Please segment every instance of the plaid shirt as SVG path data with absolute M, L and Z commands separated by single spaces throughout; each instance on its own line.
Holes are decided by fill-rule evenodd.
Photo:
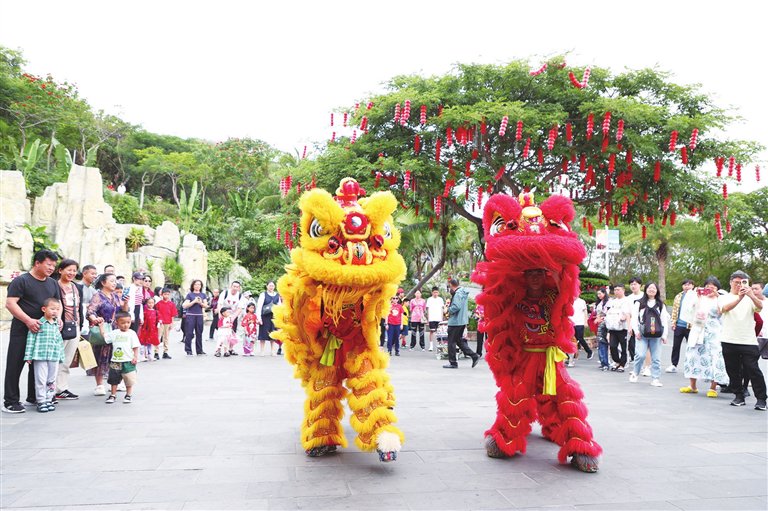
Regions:
M 64 352 L 63 341 L 57 320 L 49 321 L 42 317 L 40 331 L 36 333 L 29 332 L 27 338 L 24 360 L 64 361 Z

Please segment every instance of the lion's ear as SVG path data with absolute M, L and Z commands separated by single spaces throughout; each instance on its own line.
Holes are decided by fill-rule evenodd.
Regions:
M 564 222 L 569 225 L 571 224 L 575 217 L 575 210 L 571 199 L 562 195 L 552 195 L 540 204 L 540 208 L 543 214 L 547 219 L 559 222 Z
M 486 238 L 494 235 L 501 231 L 500 227 L 503 225 L 505 229 L 509 221 L 518 221 L 521 215 L 522 209 L 519 203 L 515 198 L 502 194 L 496 194 L 491 197 L 484 208 L 483 225 Z
M 358 201 L 369 220 L 375 225 L 382 225 L 394 212 L 397 207 L 397 201 L 392 193 L 380 191 L 373 194 L 367 198 L 362 198 Z

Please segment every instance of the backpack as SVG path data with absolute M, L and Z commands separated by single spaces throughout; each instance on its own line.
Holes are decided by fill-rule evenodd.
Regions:
M 619 304 L 614 304 L 606 311 L 605 320 L 605 325 L 608 331 L 619 331 L 624 329 L 622 324 L 621 315 L 621 308 Z
M 641 325 L 641 335 L 646 338 L 658 338 L 662 337 L 663 327 L 661 320 L 661 304 L 657 302 L 657 306 L 651 307 L 646 307 L 642 316 L 643 319 Z

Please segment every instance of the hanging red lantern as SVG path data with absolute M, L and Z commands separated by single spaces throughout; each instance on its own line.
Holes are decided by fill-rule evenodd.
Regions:
M 756 164 L 755 169 L 756 181 L 759 182 L 760 182 L 760 166 Z
M 689 164 L 688 163 L 688 153 L 687 146 L 682 146 L 680 152 L 681 150 L 681 155 L 682 163 L 685 165 Z
M 442 198 L 438 196 L 438 197 L 435 198 L 435 207 L 434 211 L 437 218 L 440 218 L 440 216 L 442 212 Z
M 334 113 L 330 113 L 330 126 L 333 127 L 334 125 Z
M 499 181 L 503 175 L 505 170 L 505 166 L 503 165 L 502 165 L 497 172 L 494 178 L 496 180 L 494 181 Z
M 676 148 L 678 135 L 678 131 L 674 130 L 671 133 L 670 137 L 669 146 L 669 152 L 675 152 Z
M 627 149 L 626 157 L 627 171 L 631 171 L 633 160 L 633 154 L 631 149 Z
M 613 188 L 613 184 L 610 175 L 606 175 L 604 183 L 605 190 L 606 192 L 610 192 Z
M 662 205 L 662 210 L 666 212 L 669 209 L 671 201 L 671 194 L 666 197 L 665 198 Z
M 582 226 L 583 228 L 587 228 L 587 219 L 586 217 L 582 217 Z
M 624 131 L 624 121 L 623 119 L 619 119 L 617 123 L 617 127 L 616 138 L 617 143 L 621 141 L 623 137 Z
M 611 111 L 606 111 L 603 121 L 602 126 L 602 132 L 604 137 L 607 137 L 610 130 L 611 115 Z
M 368 120 L 367 116 L 363 116 L 361 120 L 360 126 L 360 130 L 362 131 L 366 131 L 367 130 L 367 126 Z
M 562 163 L 561 166 L 561 171 L 564 175 L 568 170 L 568 167 L 569 161 L 567 157 L 563 157 Z
M 351 142 L 353 145 L 356 141 L 357 135 L 357 130 L 353 130 L 353 132 L 351 138 Z
M 624 197 L 624 199 L 622 203 L 621 212 L 621 216 L 626 216 L 628 212 L 628 210 L 629 202 L 627 197 Z
M 411 103 L 409 99 L 404 102 L 404 106 L 402 112 L 401 111 L 400 122 L 401 126 L 405 126 L 409 120 L 410 114 Z
M 573 139 L 572 124 L 567 122 L 566 127 L 566 141 L 568 146 L 572 146 Z
M 440 164 L 441 150 L 441 139 L 437 138 L 435 146 L 435 159 L 436 163 Z
M 479 151 L 476 149 L 475 148 L 472 152 L 471 158 L 472 160 L 476 160 L 477 159 L 479 155 Z
M 526 140 L 526 141 L 524 146 L 522 155 L 524 159 L 528 159 L 530 152 L 530 146 L 531 140 L 529 136 Z
M 697 145 L 697 140 L 699 131 L 698 128 L 694 128 L 692 131 L 689 143 L 690 151 L 694 151 Z
M 613 219 L 613 223 L 614 227 L 618 227 L 619 223 L 619 218 L 618 214 L 614 214 Z
M 465 177 L 467 177 L 467 178 L 471 177 L 471 161 L 467 161 L 465 164 Z
M 644 239 L 644 241 L 647 237 L 647 229 L 645 225 L 642 225 L 641 230 L 642 239 Z
M 549 64 L 545 63 L 539 68 L 540 69 L 530 71 L 529 74 L 531 76 L 536 76 L 540 74 L 546 70 Z
M 281 235 L 281 231 L 280 227 L 277 227 L 276 232 L 276 239 L 278 242 L 281 241 L 282 236 Z
M 594 130 L 594 115 L 595 114 L 591 113 L 588 116 L 587 121 L 586 136 L 587 140 L 591 140 Z
M 601 148 L 601 152 L 606 152 L 609 146 L 609 139 L 608 137 L 604 137 L 602 140 Z
M 297 233 L 297 223 L 295 222 L 292 223 L 291 233 L 291 237 L 294 238 L 296 237 Z
M 500 126 L 499 130 L 499 134 L 500 138 L 505 136 L 508 124 L 508 116 L 503 116 Z
M 661 178 L 661 163 L 660 161 L 656 161 L 654 167 L 654 172 L 653 181 L 655 182 L 659 182 Z
M 647 218 L 648 224 L 653 225 L 654 223 L 654 216 L 650 215 Z
M 728 196 L 728 194 L 727 183 L 723 183 L 722 188 L 722 195 L 724 200 L 727 200 Z
M 395 124 L 399 124 L 401 115 L 401 110 L 400 103 L 396 103 L 395 107 L 393 120 Z
M 427 116 L 427 109 L 426 105 L 421 105 L 420 110 L 420 123 L 422 126 L 426 124 Z
M 730 234 L 732 229 L 731 224 L 729 220 L 726 220 L 726 233 Z
M 587 171 L 585 179 L 586 186 L 595 186 L 596 182 L 596 178 L 593 166 L 589 165 L 587 169 Z
M 409 189 L 411 182 L 411 172 L 410 170 L 406 170 L 404 176 L 403 187 L 404 191 Z
M 420 152 L 421 146 L 421 142 L 420 137 L 418 134 L 414 136 L 414 152 L 417 156 Z
M 481 122 L 480 129 L 482 135 L 486 135 L 487 133 L 487 125 L 485 117 L 484 116 Z
M 580 156 L 579 161 L 579 168 L 581 172 L 584 172 L 586 168 L 586 155 L 582 153 Z
M 537 160 L 539 165 L 543 165 L 544 161 L 543 149 L 540 146 L 537 150 Z
M 522 139 L 523 122 L 522 120 L 518 120 L 516 125 L 516 129 L 515 140 L 516 142 Z
M 736 157 L 732 156 L 729 158 L 728 177 L 732 177 L 735 164 L 735 158 Z
M 332 136 L 330 142 L 335 142 L 336 134 L 335 130 L 333 133 L 332 131 Z
M 588 226 L 588 233 L 590 237 L 592 236 L 594 231 L 594 227 L 592 223 L 590 222 L 589 221 L 587 228 Z
M 612 152 L 609 156 L 608 171 L 609 174 L 613 174 L 615 170 L 616 155 Z
M 742 182 L 741 181 L 741 175 L 742 167 L 741 163 L 737 163 L 736 166 L 736 178 L 738 183 Z
M 452 129 L 449 125 L 446 129 L 446 147 L 451 147 L 453 143 L 453 131 Z
M 723 237 L 721 222 L 721 218 L 720 213 L 716 213 L 715 216 L 715 227 L 718 239 L 722 241 Z
M 368 102 L 366 108 L 368 110 L 373 109 L 371 108 L 375 105 L 374 104 L 373 102 Z
M 343 127 L 347 127 L 348 121 L 348 115 L 350 115 L 346 112 L 344 112 L 343 115 Z M 400 115 L 397 112 L 399 112 L 399 105 L 398 103 L 398 108 L 396 109 L 396 115 Z
M 449 159 L 448 164 L 448 170 L 450 175 L 454 177 L 455 173 L 453 169 L 453 159 Z
M 672 211 L 670 215 L 670 224 L 671 226 L 675 226 L 676 220 L 676 216 L 677 216 L 675 211 Z
M 718 178 L 722 176 L 722 172 L 725 160 L 724 157 L 717 157 L 715 158 L 716 170 L 716 175 Z
M 558 127 L 556 126 L 552 128 L 551 128 L 548 135 L 547 145 L 547 149 L 551 152 L 554 146 L 557 135 Z
M 479 186 L 478 188 L 477 201 L 477 205 L 478 209 L 482 207 L 483 198 L 484 190 L 483 186 Z

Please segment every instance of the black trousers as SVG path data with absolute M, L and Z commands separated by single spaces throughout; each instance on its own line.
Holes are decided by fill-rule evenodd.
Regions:
M 184 338 L 185 350 L 188 354 L 192 352 L 191 346 L 192 338 L 195 335 L 195 343 L 196 353 L 199 354 L 203 353 L 202 336 L 204 321 L 204 315 L 193 315 L 187 314 L 186 318 Z
M 588 356 L 592 355 L 592 350 L 586 342 L 584 338 L 584 332 L 585 328 L 584 325 L 574 325 L 574 334 L 580 346 L 583 347 Z
M 477 331 L 476 352 L 478 356 L 482 356 L 483 352 L 484 343 L 486 338 L 486 332 Z
M 736 396 L 743 399 L 745 387 L 739 385 L 745 378 L 751 380 L 755 399 L 766 400 L 766 385 L 763 373 L 760 369 L 758 364 L 759 356 L 758 346 L 754 345 L 744 345 L 722 342 L 723 356 L 726 368 L 731 384 L 731 388 Z
M 28 373 L 27 384 L 27 401 L 35 402 L 36 398 L 34 382 L 34 372 L 31 365 L 25 363 L 24 358 L 26 347 L 26 340 L 28 332 L 26 325 L 14 319 L 12 323 L 6 361 L 6 369 L 4 383 L 4 405 L 8 406 L 16 403 L 20 403 L 20 381 L 21 375 L 26 365 Z
M 134 319 L 131 324 L 131 329 L 138 334 L 141 325 L 140 318 L 142 305 L 134 305 Z
M 635 357 L 635 352 L 636 340 L 634 336 L 634 333 L 630 333 L 630 335 L 627 342 L 628 346 L 628 350 L 629 356 L 628 360 L 633 361 Z
M 456 326 L 448 326 L 448 360 L 451 365 L 458 365 L 457 358 L 457 347 L 467 356 L 473 358 L 477 357 L 478 355 L 470 349 L 467 342 L 463 337 L 463 333 L 466 325 L 460 325 Z
M 219 316 L 218 314 L 214 312 L 213 314 L 213 318 L 212 322 L 210 326 L 209 335 L 209 339 L 214 339 L 214 335 L 216 331 L 218 328 Z
M 411 338 L 410 347 L 412 350 L 415 346 L 417 341 L 417 335 L 418 337 L 419 344 L 422 349 L 426 348 L 425 347 L 424 328 L 424 322 L 411 322 L 409 325 Z
M 626 366 L 627 360 L 627 330 L 621 330 L 617 331 L 613 330 L 609 330 L 609 340 L 610 352 L 612 360 L 620 366 L 622 367 Z M 618 346 L 621 346 L 621 353 L 619 354 Z
M 673 343 L 673 347 L 671 357 L 671 361 L 672 365 L 677 366 L 679 362 L 681 346 L 684 339 L 687 341 L 690 333 L 690 329 L 676 326 L 674 330 Z
M 382 318 L 380 322 L 380 347 L 384 347 L 386 340 L 386 327 L 385 318 Z

